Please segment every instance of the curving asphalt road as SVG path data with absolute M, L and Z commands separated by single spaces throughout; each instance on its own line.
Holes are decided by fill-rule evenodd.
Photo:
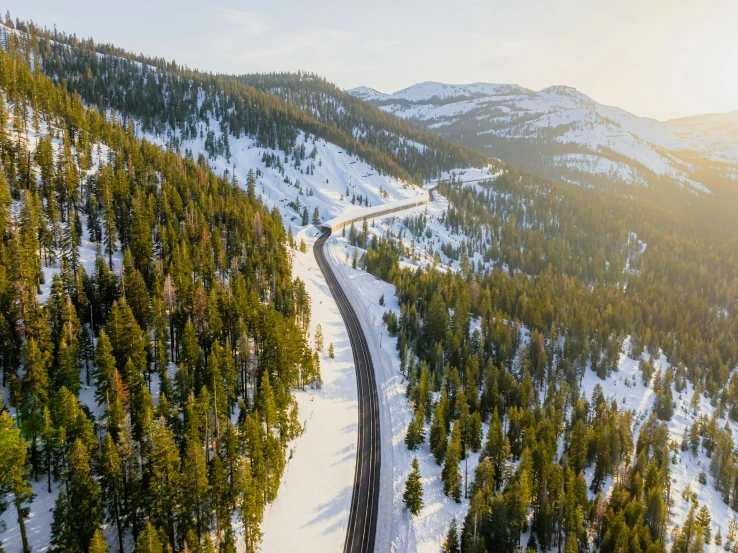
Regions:
M 356 372 L 359 410 L 358 421 L 358 443 L 354 483 L 344 553 L 374 553 L 380 483 L 380 455 L 381 445 L 378 397 L 373 364 L 365 336 L 360 326 L 357 316 L 326 259 L 323 247 L 331 232 L 326 231 L 315 241 L 314 254 L 321 271 L 338 306 L 348 332 L 353 353 Z

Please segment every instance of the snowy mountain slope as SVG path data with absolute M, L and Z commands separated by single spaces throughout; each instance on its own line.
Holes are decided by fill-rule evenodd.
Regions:
M 674 449 L 671 468 L 672 490 L 670 495 L 672 500 L 670 526 L 669 531 L 673 526 L 682 527 L 691 507 L 691 501 L 683 497 L 683 492 L 688 489 L 695 493 L 695 499 L 700 506 L 707 505 L 712 516 L 712 537 L 720 532 L 725 540 L 730 520 L 738 514 L 727 505 L 713 485 L 713 478 L 710 474 L 711 458 L 703 449 L 680 451 L 679 446 L 684 435 L 701 415 L 710 420 L 716 415 L 718 428 L 729 428 L 734 437 L 738 431 L 738 426 L 735 422 L 718 415 L 708 399 L 701 395 L 695 410 L 690 404 L 696 389 L 690 382 L 680 394 L 674 386 L 672 391 L 675 402 L 674 414 L 666 423 Z M 638 360 L 648 361 L 647 353 L 634 360 L 630 355 L 630 341 L 626 340 L 623 346 L 617 370 L 604 380 L 588 369 L 582 381 L 582 391 L 589 399 L 596 387 L 600 387 L 605 397 L 632 411 L 633 415 L 633 436 L 637 438 L 641 427 L 654 409 L 654 377 L 648 384 L 644 384 Z M 663 375 L 670 365 L 662 353 L 653 362 L 654 369 Z M 704 545 L 707 553 L 720 553 L 722 548 L 713 542 Z M 707 475 L 707 484 L 700 483 L 701 472 Z M 613 486 L 610 479 L 604 492 L 608 495 Z
M 368 101 L 383 96 L 382 93 L 372 88 L 364 86 L 360 86 L 350 91 L 353 95 L 363 100 Z
M 634 115 L 616 107 L 602 105 L 571 87 L 553 86 L 536 92 L 516 85 L 480 83 L 459 86 L 427 81 L 388 95 L 363 87 L 349 91 L 386 111 L 430 129 L 446 138 L 550 176 L 582 184 L 621 184 L 647 186 L 657 179 L 662 178 L 702 193 L 707 192 L 706 184 L 695 177 L 696 165 L 684 153 L 710 154 L 713 160 L 734 164 L 738 158 L 738 144 L 735 137 L 735 115 L 717 115 L 714 120 L 677 120 L 665 123 Z
M 356 408 L 356 394 L 351 357 L 340 318 L 335 309 L 310 254 L 295 253 L 294 275 L 305 281 L 313 304 L 313 328 L 321 323 L 326 342 L 336 345 L 336 360 L 321 355 L 325 381 L 323 389 L 296 393 L 305 433 L 289 445 L 291 453 L 278 498 L 264 513 L 264 552 L 300 549 L 307 526 L 313 533 L 310 539 L 317 551 L 338 549 L 344 538 L 351 489 L 355 451 L 355 434 L 350 423 Z M 163 147 L 175 145 L 184 154 L 196 158 L 203 156 L 216 173 L 232 175 L 244 188 L 252 177 L 255 191 L 267 206 L 279 209 L 283 222 L 298 242 L 312 242 L 316 229 L 305 221 L 326 219 L 356 212 L 363 208 L 425 196 L 425 192 L 415 185 L 380 172 L 371 165 L 336 145 L 303 132 L 298 132 L 292 148 L 287 151 L 258 146 L 253 137 L 224 135 L 220 122 L 212 118 L 197 123 L 202 127 L 186 138 L 176 129 L 165 134 L 152 131 L 134 117 L 130 119 L 138 134 Z M 46 506 L 54 503 L 58 488 L 45 495 L 42 481 L 35 489 L 39 498 L 31 506 L 33 526 L 30 537 L 32 550 L 45 550 L 49 543 L 51 513 Z M 83 267 L 89 271 L 96 255 L 85 234 L 81 250 Z M 93 387 L 81 391 L 80 398 L 94 412 L 98 412 Z M 18 550 L 18 533 L 11 531 L 3 536 L 4 546 Z M 214 154 L 208 143 L 228 139 L 229 152 Z M 47 282 L 40 300 L 45 300 L 52 274 L 60 269 L 53 265 L 47 272 Z M 152 389 L 152 398 L 158 402 L 158 389 Z M 325 436 L 332 436 L 331 447 L 326 447 Z M 115 269 L 120 270 L 120 257 L 115 257 Z M 8 527 L 13 528 L 12 520 L 7 518 Z
M 277 500 L 265 511 L 263 527 L 264 539 L 262 551 L 298 550 L 306 538 L 305 528 L 311 528 L 310 540 L 318 550 L 338 550 L 344 541 L 354 475 L 355 433 L 356 389 L 351 351 L 341 318 L 311 253 L 298 252 L 293 253 L 293 275 L 304 281 L 312 303 L 311 336 L 318 324 L 322 326 L 325 344 L 321 359 L 323 388 L 295 392 L 304 433 L 290 445 L 290 459 Z M 358 200 L 352 204 L 352 197 L 362 197 L 368 206 L 413 197 L 424 197 L 425 192 L 418 187 L 376 172 L 371 166 L 332 144 L 316 139 L 314 143 L 303 134 L 296 141 L 307 148 L 306 159 L 296 165 L 294 157 L 285 162 L 284 152 L 256 148 L 252 140 L 244 137 L 232 141 L 232 159 L 217 157 L 209 161 L 218 173 L 230 172 L 245 186 L 251 169 L 258 171 L 256 191 L 267 205 L 279 208 L 286 228 L 291 229 L 298 244 L 303 238 L 310 245 L 318 232 L 312 224 L 302 225 L 301 210 L 296 208 L 296 199 L 312 213 L 318 207 L 323 219 L 362 209 Z M 27 522 L 28 540 L 33 551 L 49 550 L 52 516 L 60 485 L 54 481 L 48 493 L 45 479 L 31 483 L 35 495 Z M 22 547 L 14 509 L 8 509 L 0 520 L 6 531 L 0 531 L 0 539 L 5 550 L 16 551 Z M 83 229 L 79 251 L 81 267 L 89 274 L 94 270 L 97 251 L 88 231 L 85 215 L 80 213 Z M 30 125 L 20 136 L 30 154 L 34 155 L 39 139 L 49 133 L 46 122 L 40 121 L 38 134 Z M 39 302 L 46 302 L 54 275 L 61 271 L 61 261 L 42 265 L 45 278 L 38 295 Z M 78 399 L 96 418 L 104 415 L 95 399 L 95 386 L 82 386 Z M 94 144 L 92 165 L 85 173 L 92 176 L 108 157 L 108 148 L 103 144 Z M 195 157 L 207 154 L 203 140 L 183 141 L 182 147 Z M 57 136 L 51 140 L 54 156 L 58 157 L 64 142 Z M 122 252 L 113 254 L 113 270 L 118 274 L 122 265 Z M 156 405 L 159 397 L 158 379 L 154 379 L 150 394 Z M 161 145 L 163 139 L 142 132 L 138 124 L 138 133 Z M 327 355 L 328 344 L 335 345 L 335 360 Z M 263 160 L 265 155 L 280 160 L 279 166 Z M 114 533 L 110 530 L 106 535 L 112 545 Z M 4 388 L 1 395 L 7 401 L 9 390 Z M 327 447 L 326 436 L 332 436 L 331 447 Z M 174 377 L 175 368 L 172 363 L 169 377 Z M 13 215 L 21 208 L 13 204 Z
M 695 144 L 701 154 L 715 161 L 720 161 L 732 163 L 738 163 L 738 110 L 728 113 L 709 114 L 669 120 L 664 124 L 678 136 Z
M 356 412 L 356 388 L 351 350 L 341 318 L 311 253 L 294 252 L 293 274 L 304 281 L 312 303 L 312 336 L 317 325 L 321 324 L 326 345 L 321 356 L 323 389 L 295 392 L 304 433 L 290 445 L 292 456 L 284 475 L 278 499 L 265 511 L 263 552 L 297 550 L 306 538 L 305 529 L 310 527 L 316 550 L 338 550 L 344 540 L 354 474 L 356 424 L 351 424 Z M 219 174 L 227 170 L 245 187 L 250 169 L 257 170 L 256 192 L 267 205 L 279 208 L 286 228 L 291 228 L 298 244 L 302 238 L 310 245 L 318 232 L 314 225 L 302 225 L 301 212 L 295 205 L 297 197 L 310 214 L 318 207 L 322 220 L 348 213 L 356 213 L 365 208 L 351 201 L 352 196 L 364 198 L 369 206 L 426 195 L 421 188 L 376 172 L 366 163 L 325 141 L 308 139 L 303 133 L 296 142 L 305 145 L 308 155 L 298 168 L 294 158 L 284 163 L 284 152 L 256 148 L 251 139 L 245 137 L 231 141 L 232 155 L 230 162 L 219 156 L 209 162 Z M 45 479 L 33 483 L 34 498 L 27 527 L 30 544 L 34 551 L 45 551 L 49 547 L 52 515 L 59 488 L 58 483 L 53 483 L 51 493 L 47 492 Z M 81 214 L 83 232 L 80 247 L 80 262 L 85 271 L 93 272 L 97 252 L 88 232 L 85 216 Z M 1 517 L 8 530 L 0 535 L 3 547 L 9 551 L 21 550 L 20 537 L 12 508 Z M 61 271 L 61 261 L 43 267 L 45 279 L 37 298 L 42 302 L 47 300 L 54 275 Z M 40 138 L 48 133 L 45 122 L 41 122 L 38 134 L 30 127 L 20 136 L 32 156 Z M 78 398 L 97 418 L 103 413 L 95 400 L 95 386 L 83 387 Z M 183 141 L 182 147 L 196 157 L 207 152 L 203 140 Z M 95 156 L 87 175 L 95 174 L 101 160 L 107 159 L 108 148 L 100 143 L 100 156 Z M 279 157 L 282 169 L 262 161 L 264 154 Z M 113 270 L 121 271 L 122 255 L 119 250 L 113 257 Z M 61 138 L 53 138 L 52 145 L 56 156 L 62 145 Z M 335 360 L 328 357 L 327 347 L 332 343 L 336 348 Z M 154 401 L 159 400 L 157 379 L 151 391 Z M 138 124 L 138 132 L 163 145 L 162 138 L 142 133 Z M 332 436 L 331 447 L 327 447 L 325 436 Z M 316 158 L 309 157 L 314 145 Z M 2 397 L 10 397 L 7 388 Z
M 388 483 L 390 499 L 384 498 L 394 515 L 385 517 L 384 535 L 388 551 L 438 551 L 445 531 L 452 517 L 462 519 L 469 505 L 466 501 L 456 504 L 442 494 L 438 468 L 425 445 L 411 453 L 404 444 L 404 433 L 412 415 L 412 409 L 404 395 L 405 382 L 402 376 L 394 339 L 389 337 L 381 319 L 383 312 L 391 311 L 400 316 L 394 287 L 360 270 L 351 268 L 351 259 L 362 259 L 364 250 L 351 246 L 346 237 L 337 236 L 330 241 L 332 261 L 337 265 L 354 304 L 365 315 L 363 325 L 373 341 L 380 344 L 375 359 L 378 383 L 387 406 L 384 411 L 389 420 L 384 422 L 383 438 L 392 460 L 392 482 Z M 734 436 L 738 430 L 738 425 L 726 419 L 706 397 L 698 394 L 697 409 L 689 405 L 696 391 L 691 383 L 681 390 L 672 382 L 671 387 L 674 403 L 674 413 L 666 423 L 673 448 L 670 521 L 667 534 L 684 523 L 695 500 L 699 508 L 706 504 L 712 515 L 712 536 L 719 534 L 725 541 L 729 523 L 737 515 L 725 502 L 714 486 L 709 453 L 703 448 L 680 450 L 683 436 L 701 416 L 710 421 L 715 414 L 718 428 L 729 427 Z M 435 191 L 435 201 L 398 214 L 369 220 L 369 237 L 385 237 L 390 233 L 402 240 L 407 252 L 400 260 L 400 266 L 459 271 L 462 263 L 445 255 L 440 246 L 457 248 L 469 238 L 453 232 L 444 222 L 450 204 L 442 195 Z M 619 408 L 632 411 L 634 440 L 656 406 L 655 375 L 645 385 L 638 361 L 649 361 L 648 353 L 631 358 L 630 339 L 626 339 L 621 349 L 616 370 L 602 380 L 588 367 L 585 372 L 581 391 L 589 399 L 597 387 L 601 388 L 605 397 L 617 403 Z M 420 461 L 425 507 L 415 518 L 403 511 L 402 490 L 414 456 Z M 476 250 L 469 260 L 480 271 L 508 268 L 486 262 Z M 663 375 L 672 368 L 662 353 L 658 352 L 652 362 L 655 372 Z M 648 245 L 631 232 L 628 236 L 642 255 Z M 713 541 L 706 545 L 706 553 L 719 553 L 722 547 Z M 603 491 L 605 495 L 610 493 L 613 483 L 609 478 Z M 638 274 L 628 261 L 625 268 L 626 274 Z M 593 480 L 592 467 L 585 471 L 588 485 Z M 477 458 L 471 455 L 468 466 L 476 466 Z M 421 216 L 424 222 L 419 226 L 413 222 Z M 528 542 L 524 533 L 521 543 Z M 689 497 L 689 491 L 694 492 L 694 499 Z M 478 188 L 474 183 L 467 188 Z M 422 232 L 413 232 L 420 226 Z
M 311 222 L 314 210 L 318 209 L 321 221 L 359 211 L 364 206 L 376 206 L 390 202 L 423 196 L 424 192 L 416 185 L 386 175 L 380 175 L 372 166 L 330 142 L 300 133 L 296 141 L 298 148 L 303 144 L 307 153 L 305 160 L 301 161 L 278 150 L 257 147 L 254 140 L 248 137 L 230 139 L 231 159 L 219 155 L 209 159 L 209 164 L 218 173 L 227 172 L 234 176 L 242 186 L 246 186 L 250 170 L 256 171 L 256 193 L 267 206 L 279 208 L 286 226 L 294 220 L 295 227 L 300 226 L 303 207 L 307 208 Z M 196 159 L 200 154 L 208 156 L 204 138 L 181 140 L 180 147 L 183 151 L 189 150 Z M 164 146 L 163 138 L 143 132 L 152 141 Z M 279 159 L 279 165 L 265 161 L 265 155 Z M 217 122 L 211 121 L 212 128 L 218 129 Z

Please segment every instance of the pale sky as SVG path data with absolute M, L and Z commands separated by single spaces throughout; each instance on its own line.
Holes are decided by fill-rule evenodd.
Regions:
M 111 42 L 125 49 L 175 60 L 201 70 L 230 73 L 307 70 L 317 73 L 345 88 L 364 85 L 389 93 L 422 81 L 512 83 L 536 90 L 558 84 L 573 86 L 599 102 L 617 106 L 639 115 L 663 119 L 705 113 L 738 110 L 738 0 L 436 0 L 339 2 L 218 0 L 212 3 L 185 0 L 130 0 L 123 2 L 68 0 L 5 0 L 0 7 L 14 16 L 102 42 Z

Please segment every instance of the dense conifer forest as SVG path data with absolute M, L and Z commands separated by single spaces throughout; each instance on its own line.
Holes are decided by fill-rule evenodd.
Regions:
M 254 196 L 253 185 L 245 191 L 226 177 L 213 174 L 204 158 L 193 160 L 135 137 L 132 126 L 85 107 L 79 96 L 42 74 L 37 42 L 10 35 L 0 56 L 0 367 L 10 409 L 1 413 L 0 487 L 11 495 L 17 518 L 26 552 L 25 521 L 32 496 L 29 483 L 41 481 L 60 489 L 53 514 L 50 550 L 57 552 L 101 552 L 107 549 L 99 533 L 104 524 L 115 528 L 120 551 L 236 551 L 233 523 L 241 521 L 247 551 L 258 549 L 262 511 L 276 496 L 285 462 L 286 443 L 301 432 L 291 388 L 320 379 L 305 337 L 311 309 L 302 282 L 293 279 L 280 212 L 267 210 Z M 78 396 L 81 387 L 93 384 L 102 415 L 96 418 Z M 84 270 L 81 261 L 83 235 L 93 244 L 94 270 Z M 62 270 L 45 271 L 55 261 Z M 46 301 L 37 298 L 44 288 Z
M 407 379 L 407 394 L 416 416 L 407 428 L 406 443 L 411 451 L 426 441 L 442 470 L 443 491 L 454 500 L 470 498 L 470 509 L 458 532 L 461 552 L 512 552 L 518 548 L 521 531 L 529 534 L 528 550 L 600 551 L 699 552 L 710 539 L 709 506 L 693 507 L 682 530 L 669 526 L 674 497 L 669 470 L 680 452 L 707 453 L 712 484 L 728 505 L 738 509 L 738 468 L 731 430 L 718 424 L 719 417 L 738 422 L 738 378 L 732 369 L 738 365 L 738 269 L 735 239 L 692 224 L 664 208 L 601 192 L 558 186 L 529 174 L 510 169 L 494 179 L 469 186 L 456 179 L 442 183 L 438 189 L 450 202 L 441 222 L 449 232 L 465 237 L 458 248 L 434 242 L 425 213 L 406 218 L 401 233 L 369 237 L 368 225 L 347 231 L 348 242 L 366 250 L 356 265 L 395 284 L 401 313 L 387 311 L 384 322 L 397 341 L 401 369 Z M 594 371 L 603 380 L 615 375 L 622 351 L 640 361 L 641 380 L 654 386 L 654 411 L 645 420 L 634 420 L 634 406 L 607 400 L 598 386 L 589 397 L 580 388 L 585 371 Z M 692 402 L 695 414 L 701 395 L 709 399 L 713 415 L 701 414 L 680 442 L 670 437 L 666 425 L 688 383 L 696 388 Z M 400 268 L 426 239 L 440 269 L 442 257 L 459 271 Z M 464 479 L 462 460 L 471 452 L 482 452 L 474 478 Z M 663 352 L 670 367 L 657 373 L 651 363 Z M 608 478 L 615 483 L 609 496 L 600 495 Z M 726 548 L 734 547 L 735 532 Z

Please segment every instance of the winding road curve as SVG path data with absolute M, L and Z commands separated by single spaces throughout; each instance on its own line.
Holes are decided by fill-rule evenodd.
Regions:
M 358 443 L 355 474 L 347 533 L 343 553 L 374 553 L 380 483 L 381 442 L 378 397 L 373 364 L 365 336 L 361 328 L 357 315 L 345 294 L 326 259 L 324 245 L 330 235 L 330 231 L 325 231 L 315 242 L 314 254 L 320 269 L 338 306 L 348 332 L 354 359 L 357 381 L 359 411 L 358 420 Z
M 353 354 L 357 380 L 357 389 L 359 409 L 358 420 L 358 446 L 353 490 L 344 553 L 374 553 L 380 488 L 381 443 L 380 428 L 379 403 L 373 363 L 366 339 L 354 309 L 337 279 L 325 256 L 324 246 L 331 233 L 330 227 L 324 227 L 323 233 L 316 241 L 314 247 L 314 255 L 321 271 L 338 306 L 348 332 Z M 434 186 L 428 189 L 430 202 L 434 200 Z M 404 206 L 396 211 L 413 208 L 418 206 Z M 361 215 L 354 220 L 362 220 Z M 385 213 L 373 215 L 381 216 Z M 342 225 L 349 224 L 344 221 Z

